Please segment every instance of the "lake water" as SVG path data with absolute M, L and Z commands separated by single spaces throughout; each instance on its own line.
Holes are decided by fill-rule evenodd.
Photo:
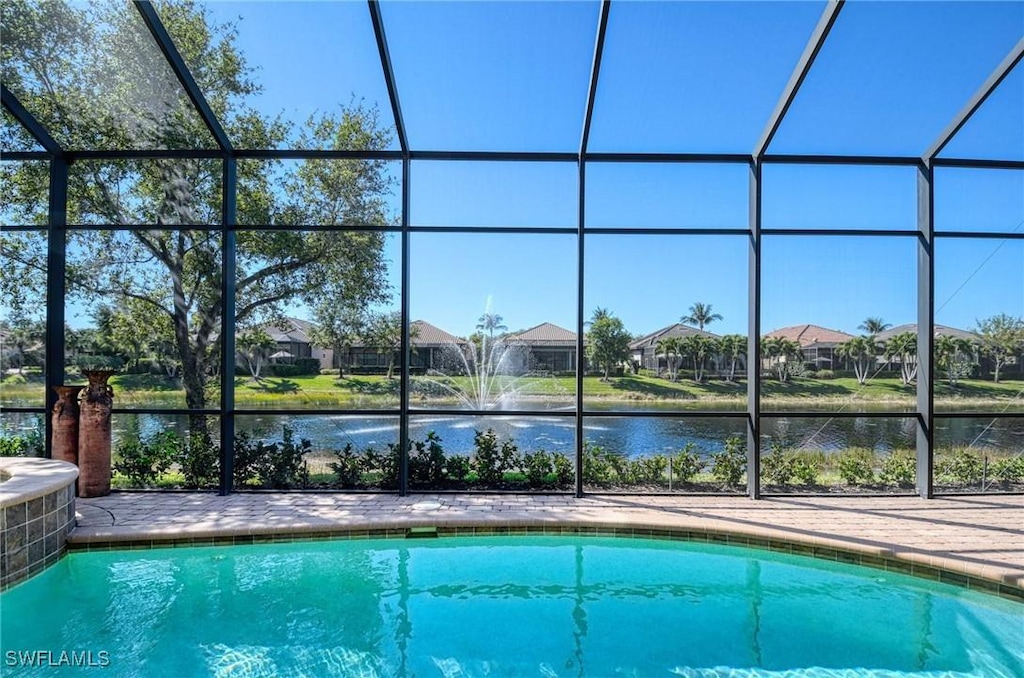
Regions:
M 656 453 L 675 452 L 691 442 L 702 453 L 718 452 L 730 436 L 746 436 L 746 416 L 649 417 L 595 416 L 584 418 L 584 436 L 588 441 L 633 457 Z M 836 451 L 851 447 L 869 448 L 881 452 L 914 447 L 916 425 L 915 418 L 897 415 L 893 417 L 818 417 L 806 418 L 762 416 L 762 433 L 768 443 L 779 443 L 790 448 Z M 512 438 L 522 452 L 541 449 L 572 454 L 575 448 L 575 420 L 571 413 L 531 417 L 518 415 L 459 416 L 423 413 L 410 416 L 410 438 L 422 441 L 431 430 L 439 435 L 446 453 L 468 453 L 473 447 L 474 431 L 492 428 L 503 439 Z M 398 439 L 398 416 L 324 415 L 281 415 L 267 414 L 236 416 L 236 429 L 267 440 L 280 440 L 283 425 L 291 426 L 297 438 L 309 438 L 317 449 L 338 449 L 349 443 L 359 451 L 371 446 L 379 450 Z M 1024 452 L 1024 418 L 967 417 L 936 420 L 936 447 L 992 448 L 1005 452 Z M 114 438 L 148 436 L 164 428 L 187 431 L 188 419 L 185 415 L 116 413 L 113 417 Z M 3 425 L 21 434 L 41 424 L 41 416 L 4 412 Z
M 720 451 L 729 437 L 747 435 L 746 417 L 640 417 L 604 416 L 584 418 L 585 440 L 632 457 L 678 451 L 690 442 L 704 454 Z M 837 451 L 855 446 L 882 452 L 914 448 L 917 421 L 911 417 L 796 418 L 790 417 L 762 417 L 762 434 L 767 441 L 792 448 Z M 422 441 L 431 430 L 438 434 L 447 453 L 467 453 L 472 451 L 475 431 L 493 428 L 501 439 L 512 438 L 522 451 L 541 449 L 572 454 L 575 448 L 575 417 L 567 416 L 528 417 L 519 415 L 463 416 L 427 414 L 410 416 L 410 439 Z M 379 450 L 398 440 L 398 418 L 337 415 L 260 415 L 238 415 L 236 429 L 269 440 L 280 440 L 283 425 L 291 426 L 297 437 L 309 438 L 317 448 L 340 448 L 349 442 L 357 451 L 371 446 Z M 936 446 L 986 448 L 1019 452 L 1024 450 L 1024 418 L 1000 419 L 975 417 L 938 420 L 936 426 Z M 148 435 L 168 425 L 184 430 L 188 418 L 180 416 L 143 415 L 115 414 L 115 434 Z

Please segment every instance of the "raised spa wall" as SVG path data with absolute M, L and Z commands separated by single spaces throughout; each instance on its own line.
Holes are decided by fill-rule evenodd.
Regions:
M 73 464 L 51 459 L 27 458 L 0 458 L 0 475 L 7 479 L 0 483 L 0 591 L 5 589 L 37 573 L 58 560 L 66 550 L 67 536 L 75 526 L 75 482 L 79 471 Z

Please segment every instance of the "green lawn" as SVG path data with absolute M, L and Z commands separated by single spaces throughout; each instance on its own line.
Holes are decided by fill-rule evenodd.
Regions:
M 240 376 L 235 379 L 236 406 L 240 408 L 389 408 L 398 406 L 400 380 L 377 376 L 350 376 L 340 379 L 333 374 L 284 378 L 270 377 L 257 380 Z M 915 386 L 905 386 L 896 378 L 875 378 L 862 387 L 852 377 L 823 380 L 796 378 L 785 384 L 768 378 L 762 382 L 763 398 L 773 406 L 802 406 L 874 403 L 912 407 L 916 396 Z M 685 402 L 688 407 L 699 407 L 702 402 L 729 403 L 740 406 L 746 398 L 746 384 L 715 381 L 699 384 L 683 378 L 676 382 L 642 375 L 629 375 L 605 380 L 590 376 L 584 377 L 584 395 L 588 400 Z M 1009 401 L 1024 411 L 1024 381 L 1013 380 L 997 383 L 980 380 L 963 380 L 955 387 L 942 380 L 935 385 L 938 410 L 962 407 L 1006 406 Z M 111 378 L 117 404 L 124 406 L 185 407 L 184 393 L 176 380 L 157 375 L 118 374 Z M 496 386 L 515 390 L 519 396 L 572 400 L 577 389 L 574 377 L 529 377 L 517 379 L 505 378 Z M 458 404 L 458 400 L 448 389 L 469 390 L 474 386 L 468 377 L 433 378 L 413 377 L 412 403 Z M 24 375 L 7 375 L 0 384 L 0 405 L 42 405 L 43 385 L 41 374 L 28 372 Z M 209 395 L 214 403 L 217 395 L 214 389 Z

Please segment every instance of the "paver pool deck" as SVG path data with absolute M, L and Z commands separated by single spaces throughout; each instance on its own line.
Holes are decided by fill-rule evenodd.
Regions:
M 916 497 L 770 497 L 755 502 L 744 497 L 588 495 L 582 498 L 520 494 L 417 494 L 404 497 L 386 494 L 312 493 L 240 493 L 224 496 L 208 493 L 116 492 L 106 497 L 77 500 L 78 524 L 68 541 L 71 549 L 140 548 L 169 545 L 238 544 L 311 537 L 342 538 L 377 536 L 406 536 L 411 528 L 436 528 L 441 535 L 543 532 L 652 537 L 664 536 L 762 547 L 873 565 L 974 586 L 974 581 L 1013 597 L 1022 597 L 1024 580 L 1024 495 L 942 497 L 926 501 Z

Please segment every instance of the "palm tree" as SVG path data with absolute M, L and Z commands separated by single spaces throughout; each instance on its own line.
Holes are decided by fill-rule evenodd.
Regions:
M 594 311 L 590 320 L 584 323 L 585 326 L 591 326 L 598 321 L 612 317 L 612 313 L 608 309 L 601 307 L 597 307 Z
M 680 339 L 676 337 L 672 337 L 659 340 L 656 345 L 656 353 L 660 353 L 665 355 L 670 381 L 676 382 L 678 364 L 681 358 L 680 351 Z
M 495 330 L 502 331 L 507 331 L 508 327 L 503 324 L 503 318 L 500 314 L 485 313 L 478 319 L 477 330 L 483 330 L 488 332 L 490 338 L 493 338 Z
M 253 381 L 259 382 L 261 378 L 261 372 L 264 362 L 276 346 L 276 341 L 263 329 L 258 327 L 239 334 L 236 338 L 237 353 L 245 360 Z
M 866 332 L 868 336 L 873 338 L 882 332 L 892 327 L 891 323 L 885 323 L 880 317 L 867 317 L 858 328 Z
M 898 357 L 900 362 L 902 383 L 907 386 L 916 378 L 917 366 L 917 337 L 915 332 L 905 332 L 892 336 L 884 345 L 884 356 L 889 362 Z
M 959 379 L 969 376 L 972 370 L 972 355 L 975 349 L 974 345 L 966 339 L 950 335 L 942 335 L 935 338 L 934 351 L 937 366 L 945 372 L 949 383 L 953 386 L 957 385 Z
M 699 330 L 703 331 L 705 326 L 717 320 L 723 320 L 723 315 L 716 313 L 712 313 L 712 304 L 705 304 L 701 302 L 697 302 L 689 308 L 689 315 L 683 316 L 679 319 L 683 323 L 697 326 Z
M 735 379 L 735 374 L 737 365 L 742 356 L 746 354 L 748 346 L 746 336 L 737 334 L 724 335 L 720 340 L 719 344 L 723 357 L 729 361 L 729 370 L 728 381 L 733 382 Z
M 679 343 L 680 353 L 693 360 L 694 372 L 694 380 L 697 384 L 703 381 L 707 358 L 714 353 L 717 348 L 717 342 L 707 336 L 699 334 L 692 334 L 681 339 Z
M 864 385 L 877 355 L 877 346 L 873 337 L 861 336 L 840 344 L 837 348 L 838 354 L 852 361 L 855 374 L 859 385 Z
M 780 382 L 786 382 L 791 374 L 790 364 L 793 360 L 802 359 L 802 350 L 798 342 L 782 337 L 763 337 L 761 347 L 762 357 L 767 358 L 770 370 L 773 366 Z

